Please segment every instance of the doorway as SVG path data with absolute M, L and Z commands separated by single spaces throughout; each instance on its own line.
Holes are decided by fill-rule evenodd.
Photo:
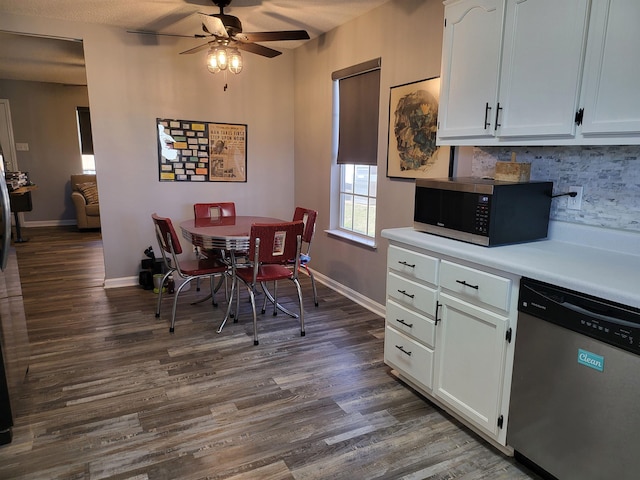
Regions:
M 89 108 L 86 74 L 82 41 L 74 39 L 28 35 L 11 32 L 0 31 L 0 89 L 4 101 L 0 101 L 0 140 L 5 151 L 5 160 L 11 170 L 29 172 L 29 179 L 38 186 L 33 195 L 33 209 L 20 222 L 27 230 L 32 227 L 73 227 L 76 223 L 75 208 L 71 199 L 70 175 L 83 173 L 83 167 L 79 137 L 77 115 L 77 107 Z M 7 148 L 11 155 L 6 155 Z

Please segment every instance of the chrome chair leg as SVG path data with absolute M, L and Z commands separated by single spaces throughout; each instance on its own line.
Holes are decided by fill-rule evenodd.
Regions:
M 304 313 L 302 294 L 301 286 L 298 280 L 294 279 L 293 281 L 296 286 L 297 291 L 298 295 L 300 312 L 299 314 L 300 320 L 301 336 L 305 336 Z
M 265 295 L 265 299 L 263 304 L 263 308 L 261 312 L 263 315 L 266 311 L 266 304 L 267 300 L 274 304 L 274 310 L 276 308 L 286 314 L 294 318 L 298 318 L 298 314 L 290 311 L 278 303 L 264 282 L 262 281 L 261 286 Z M 276 315 L 276 313 L 273 314 Z
M 311 280 L 313 295 L 314 303 L 317 308 L 319 305 L 317 297 L 317 292 L 315 280 L 313 273 L 308 267 L 307 265 L 304 265 L 304 267 L 309 276 Z
M 257 324 L 256 306 L 255 301 L 254 289 L 248 286 L 249 296 L 250 294 L 250 299 L 252 307 L 253 317 L 254 340 L 254 345 L 258 345 L 259 343 L 258 339 Z
M 175 329 L 175 324 L 177 307 L 179 295 L 182 290 L 185 286 L 189 284 L 192 278 L 188 279 L 184 282 L 177 288 L 175 292 L 173 305 L 171 322 L 170 329 L 170 333 L 173 333 Z
M 163 276 L 162 281 L 161 287 L 159 290 L 156 310 L 155 317 L 158 318 L 160 317 L 160 313 L 162 300 L 162 287 L 167 279 L 173 272 L 174 271 L 170 270 Z
M 211 287 L 211 293 L 203 298 L 191 303 L 191 305 L 194 305 L 205 302 L 211 298 L 212 300 L 212 305 L 217 308 L 218 304 L 215 300 L 215 294 L 221 287 L 224 280 L 223 275 L 216 286 L 213 282 L 213 275 L 210 279 Z M 197 283 L 201 278 L 196 278 Z
M 228 299 L 228 304 L 226 312 L 222 322 L 217 329 L 217 333 L 221 333 L 229 317 L 233 315 L 231 311 L 232 308 L 234 295 L 238 295 L 238 297 L 240 292 L 236 293 L 236 287 L 237 279 L 232 280 L 231 292 Z M 236 313 L 234 321 L 235 323 L 237 320 L 237 310 Z

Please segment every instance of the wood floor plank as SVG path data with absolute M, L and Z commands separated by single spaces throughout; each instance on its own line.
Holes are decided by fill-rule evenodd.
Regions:
M 208 293 L 207 284 L 198 293 L 194 287 L 180 296 L 175 333 L 168 333 L 172 298 L 164 299 L 160 319 L 155 318 L 156 295 L 137 286 L 104 290 L 104 266 L 100 232 L 78 232 L 72 227 L 26 228 L 30 242 L 16 245 L 31 344 L 31 364 L 23 397 L 19 399 L 13 443 L 0 448 L 0 479 L 108 479 L 112 480 L 291 479 L 413 479 L 516 480 L 539 479 L 536 475 L 486 444 L 476 435 L 396 379 L 383 361 L 384 319 L 318 283 L 319 308 L 314 306 L 308 277 L 302 276 L 305 310 L 306 336 L 301 338 L 298 320 L 284 315 L 259 314 L 260 345 L 254 347 L 250 305 L 243 291 L 237 323 L 229 321 L 220 335 L 216 331 L 227 305 L 219 293 L 217 309 L 209 303 L 190 304 Z M 297 308 L 295 290 L 284 282 L 279 288 L 279 299 L 294 312 Z

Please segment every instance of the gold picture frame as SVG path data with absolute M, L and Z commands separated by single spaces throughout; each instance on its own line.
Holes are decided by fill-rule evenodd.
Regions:
M 421 178 L 439 178 L 451 176 L 453 148 L 448 146 L 436 146 L 438 105 L 440 88 L 440 76 L 392 87 L 390 90 L 387 177 L 412 179 Z

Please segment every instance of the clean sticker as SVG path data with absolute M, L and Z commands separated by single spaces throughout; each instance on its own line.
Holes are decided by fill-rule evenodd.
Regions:
M 579 349 L 578 352 L 578 363 L 601 372 L 603 372 L 604 368 L 604 357 L 585 350 Z

